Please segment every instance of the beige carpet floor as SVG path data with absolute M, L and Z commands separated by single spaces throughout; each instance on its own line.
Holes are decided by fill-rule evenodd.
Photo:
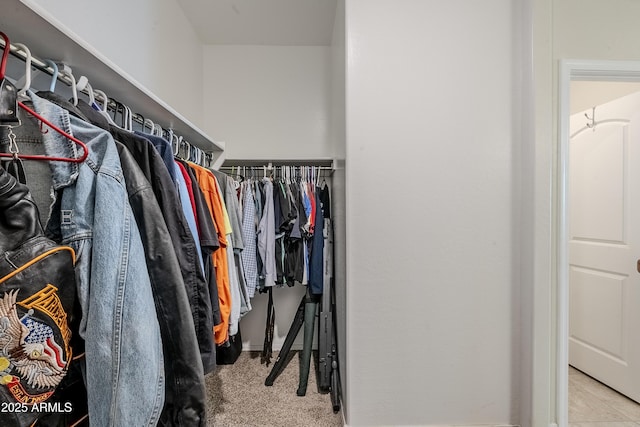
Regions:
M 316 378 L 312 365 L 306 396 L 300 397 L 296 395 L 299 378 L 299 352 L 292 352 L 288 365 L 275 381 L 273 386 L 268 387 L 263 384 L 271 370 L 277 356 L 276 352 L 269 367 L 260 363 L 260 352 L 243 352 L 234 365 L 220 365 L 215 372 L 206 376 L 206 382 L 208 401 L 208 426 L 223 427 L 337 427 L 343 425 L 341 412 L 334 415 L 329 394 L 318 393 Z

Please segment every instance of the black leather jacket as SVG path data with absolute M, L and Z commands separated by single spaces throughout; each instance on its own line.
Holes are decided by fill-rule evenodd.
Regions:
M 69 371 L 73 355 L 71 340 L 72 329 L 71 325 L 75 293 L 74 251 L 45 237 L 39 218 L 38 210 L 26 186 L 19 183 L 0 166 L 0 405 L 0 424 L 7 427 L 31 425 L 36 419 L 55 408 L 56 400 L 54 393 Z M 65 408 L 65 402 L 57 402 L 61 411 L 74 409 L 71 405 Z M 40 410 L 40 403 L 54 404 Z
M 180 267 L 171 242 L 171 238 L 151 186 L 133 157 L 122 144 L 117 143 L 130 202 L 143 242 L 163 343 L 166 382 L 165 395 L 165 402 L 159 425 L 170 426 L 206 426 L 206 400 L 203 368 L 196 338 L 195 329 L 187 296 L 180 271 Z

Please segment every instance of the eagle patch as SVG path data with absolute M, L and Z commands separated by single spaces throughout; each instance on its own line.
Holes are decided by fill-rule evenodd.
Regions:
M 49 398 L 66 373 L 71 356 L 69 344 L 70 333 L 66 325 L 66 314 L 62 308 L 54 286 L 50 285 L 23 301 L 17 302 L 19 290 L 13 290 L 5 293 L 0 299 L 0 385 L 6 386 L 16 400 L 22 403 L 29 404 L 39 403 Z M 65 321 L 58 324 L 56 318 Z

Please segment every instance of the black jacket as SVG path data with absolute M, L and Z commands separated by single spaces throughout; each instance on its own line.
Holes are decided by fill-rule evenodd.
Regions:
M 192 316 L 178 261 L 171 242 L 171 238 L 151 186 L 128 150 L 121 143 L 116 142 L 121 162 L 130 203 L 142 239 L 162 337 L 166 381 L 165 394 L 165 401 L 159 424 L 169 426 L 206 426 L 206 397 L 203 368 L 200 358 Z
M 2 407 L 2 425 L 7 427 L 31 425 L 42 413 L 30 411 L 34 402 L 54 402 L 56 389 L 66 377 L 72 364 L 73 353 L 71 344 L 73 307 L 75 299 L 74 251 L 70 247 L 60 246 L 45 236 L 39 218 L 38 210 L 26 186 L 19 183 L 0 167 L 0 377 L 2 381 L 0 388 L 0 403 Z

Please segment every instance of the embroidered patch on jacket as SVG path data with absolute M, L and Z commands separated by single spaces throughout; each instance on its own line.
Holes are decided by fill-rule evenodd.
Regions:
M 66 373 L 71 356 L 69 342 L 71 333 L 67 325 L 66 314 L 56 292 L 57 288 L 49 284 L 44 289 L 24 300 L 17 302 L 18 290 L 5 292 L 0 301 L 0 385 L 4 385 L 18 402 L 28 404 L 43 402 L 51 396 Z
M 61 210 L 61 225 L 69 225 L 73 224 L 73 210 Z

